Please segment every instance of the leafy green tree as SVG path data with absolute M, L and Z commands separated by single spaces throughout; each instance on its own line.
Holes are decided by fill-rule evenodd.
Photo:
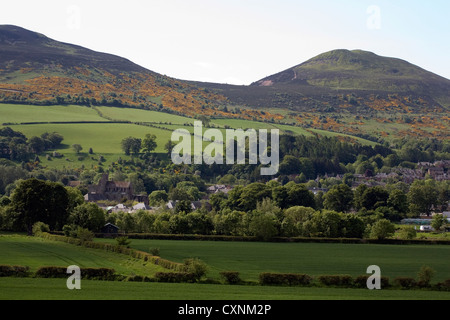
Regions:
M 389 197 L 389 193 L 384 189 L 381 187 L 377 186 L 375 187 L 370 187 L 364 191 L 363 195 L 362 196 L 361 203 L 362 207 L 368 210 L 374 210 L 378 208 L 379 207 L 387 206 L 387 202 Z
M 295 174 L 300 174 L 301 164 L 300 160 L 296 157 L 290 155 L 286 155 L 280 164 L 279 169 L 280 174 L 288 175 Z
M 88 229 L 95 232 L 100 230 L 105 224 L 106 220 L 105 211 L 99 207 L 94 203 L 84 203 L 74 208 L 69 217 L 69 222 L 73 224 L 83 228 Z
M 169 223 L 170 233 L 177 234 L 188 234 L 189 232 L 189 226 L 188 221 L 186 217 L 187 213 L 181 209 L 180 210 L 177 214 L 172 215 L 169 219 Z
M 240 195 L 239 202 L 242 207 L 244 211 L 250 211 L 256 209 L 257 203 L 262 199 L 271 197 L 272 192 L 271 188 L 267 186 L 263 183 L 252 183 L 247 186 L 242 190 L 242 194 Z
M 144 153 L 148 153 L 148 154 L 155 150 L 157 148 L 156 137 L 157 139 L 156 135 L 151 134 L 147 134 L 143 140 L 142 142 L 142 146 Z
M 283 235 L 290 237 L 297 236 L 303 236 L 303 224 L 307 221 L 311 220 L 316 212 L 313 208 L 307 207 L 297 206 L 287 208 L 284 213 L 285 216 L 281 223 L 281 227 Z
M 49 146 L 48 144 L 47 149 L 59 147 L 64 139 L 64 137 L 60 134 L 55 132 L 51 133 L 45 132 L 47 133 L 42 134 L 41 137 L 44 141 L 48 141 L 49 142 Z
M 277 206 L 283 209 L 287 208 L 289 204 L 288 201 L 288 189 L 284 186 L 277 186 L 272 189 L 272 196 L 273 200 Z
M 381 240 L 385 239 L 394 235 L 395 231 L 395 225 L 388 220 L 386 219 L 379 219 L 371 228 L 371 232 L 370 234 L 371 238 L 375 238 L 376 239 Z
M 341 236 L 341 232 L 340 228 L 341 220 L 339 213 L 333 211 L 325 210 L 321 212 L 316 212 L 310 220 L 305 223 L 308 227 L 306 231 L 307 232 L 307 236 L 326 237 L 336 238 Z
M 392 191 L 391 191 L 388 198 L 387 205 L 401 214 L 406 214 L 408 211 L 409 204 L 408 203 L 408 197 L 403 191 L 396 189 Z
M 298 184 L 294 184 L 289 187 L 288 188 L 288 196 L 287 200 L 288 204 L 287 207 L 296 206 L 301 206 L 314 208 L 315 206 L 315 201 L 314 194 L 310 191 L 307 189 L 305 185 Z
M 432 279 L 436 273 L 435 270 L 428 266 L 422 266 L 417 275 L 419 285 L 423 286 L 424 287 L 429 287 Z
M 142 144 L 142 140 L 138 138 L 131 137 L 127 137 L 122 140 L 121 145 L 122 149 L 126 155 L 132 155 L 130 154 L 136 155 L 140 152 Z
M 45 142 L 42 138 L 35 136 L 34 136 L 30 138 L 28 142 L 28 146 L 31 152 L 37 154 L 42 153 L 45 149 Z
M 364 206 L 363 205 L 363 196 L 365 192 L 368 188 L 368 186 L 364 184 L 361 184 L 355 189 L 354 194 L 354 205 L 357 210 L 361 210 Z
M 172 140 L 170 140 L 165 144 L 164 149 L 165 150 L 166 150 L 169 157 L 170 157 L 171 154 L 173 149 L 176 145 Z
M 209 199 L 209 201 L 214 211 L 218 212 L 224 208 L 225 208 L 225 206 L 227 198 L 226 194 L 222 192 L 217 192 L 219 193 L 212 194 Z
M 31 235 L 33 224 L 39 221 L 49 225 L 52 230 L 58 229 L 65 225 L 69 214 L 67 210 L 69 204 L 69 200 L 67 192 L 63 185 L 58 183 L 48 182 L 32 178 L 33 179 L 23 180 L 18 183 L 16 188 L 11 196 L 11 210 L 17 214 L 15 224 L 20 228 L 22 225 Z
M 411 240 L 416 238 L 417 236 L 417 230 L 413 227 L 415 226 L 406 226 L 400 230 L 400 236 L 402 239 Z
M 219 234 L 228 235 L 242 235 L 241 230 L 243 217 L 245 213 L 237 211 L 232 211 L 224 213 L 215 215 L 213 219 L 214 227 L 215 231 Z
M 79 144 L 73 144 L 72 147 L 77 154 L 79 154 L 82 150 L 83 149 L 81 145 Z
M 184 260 L 184 264 L 186 272 L 191 273 L 193 274 L 195 279 L 199 282 L 203 276 L 204 277 L 208 271 L 209 268 L 207 264 L 201 260 L 197 258 L 190 258 Z
M 219 179 L 218 183 L 221 184 L 227 185 L 231 185 L 235 184 L 237 179 L 234 175 L 230 174 L 228 174 Z
M 176 214 L 184 213 L 187 214 L 191 212 L 192 212 L 192 210 L 191 201 L 187 200 L 181 200 L 177 202 L 174 209 Z
M 193 201 L 194 199 L 191 194 L 188 193 L 187 189 L 179 187 L 175 187 L 170 190 L 168 196 L 169 200 L 178 201 Z
M 336 185 L 331 188 L 324 196 L 324 207 L 329 210 L 332 210 L 340 212 L 347 212 L 351 209 L 353 202 L 353 191 L 348 185 L 344 184 L 339 184 L 341 185 Z
M 437 232 L 442 231 L 448 222 L 447 218 L 442 214 L 435 214 L 432 219 L 431 224 L 431 225 Z
M 136 227 L 136 231 L 140 233 L 149 233 L 154 231 L 154 223 L 156 219 L 156 215 L 153 213 L 149 212 L 145 210 L 139 210 L 133 215 L 135 215 Z
M 83 204 L 84 203 L 84 199 L 83 195 L 79 189 L 66 186 L 65 188 L 67 193 L 69 202 L 68 203 L 68 211 L 71 212 L 76 207 Z
M 212 233 L 214 227 L 210 216 L 197 211 L 189 213 L 186 216 L 187 224 L 188 222 L 189 233 L 193 234 L 197 234 L 208 235 Z
M 167 203 L 168 199 L 168 195 L 166 191 L 164 190 L 156 190 L 158 191 L 153 191 L 149 196 L 149 204 L 153 206 L 156 206 L 163 202 L 166 203 Z
M 412 184 L 408 193 L 409 208 L 411 213 L 417 216 L 423 213 L 430 216 L 432 211 L 433 206 L 437 204 L 438 198 L 438 191 L 434 180 L 425 180 L 427 181 L 419 180 L 415 180 Z
M 256 214 L 253 218 L 250 223 L 249 229 L 251 233 L 259 239 L 264 240 L 268 240 L 272 238 L 278 234 L 277 224 L 277 220 L 275 215 L 269 214 Z

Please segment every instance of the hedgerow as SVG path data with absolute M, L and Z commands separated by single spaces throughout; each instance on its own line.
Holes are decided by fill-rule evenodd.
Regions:
M 13 265 L 15 266 L 9 265 L 0 265 L 0 277 L 24 277 L 28 276 L 29 272 L 29 267 L 25 266 L 21 266 Z
M 160 258 L 160 257 L 151 255 L 151 254 L 122 246 L 107 243 L 88 241 L 83 241 L 77 238 L 67 237 L 58 235 L 54 235 L 47 233 L 43 233 L 39 236 L 48 240 L 67 242 L 67 243 L 85 247 L 90 248 L 103 250 L 128 255 L 134 257 L 132 258 L 140 259 L 151 262 L 164 268 L 176 271 L 186 271 L 186 265 Z
M 110 268 L 80 268 L 81 276 L 82 279 L 91 280 L 100 280 L 111 281 L 116 279 L 115 270 Z M 35 273 L 35 277 L 42 278 L 66 278 L 70 275 L 67 272 L 67 267 L 55 266 L 44 266 L 39 268 Z

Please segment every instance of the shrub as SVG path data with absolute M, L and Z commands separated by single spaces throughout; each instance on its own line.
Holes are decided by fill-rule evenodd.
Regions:
M 80 268 L 81 274 L 82 279 L 93 280 L 101 280 L 110 281 L 116 279 L 115 270 L 108 268 Z M 45 266 L 41 267 L 36 271 L 35 276 L 41 278 L 65 278 L 69 276 L 67 273 L 67 267 L 51 266 Z
M 298 274 L 268 273 L 261 273 L 259 276 L 259 281 L 261 285 L 280 285 L 299 286 L 303 286 L 310 285 L 312 279 L 309 275 L 303 274 Z
M 45 267 L 41 267 L 36 271 L 35 276 L 39 278 L 63 278 L 68 277 L 67 271 L 67 267 L 47 266 L 43 266 Z
M 77 238 L 84 242 L 92 241 L 94 237 L 94 233 L 90 231 L 89 230 L 84 228 L 78 227 L 77 232 Z
M 49 232 L 50 230 L 49 225 L 42 222 L 36 222 L 32 227 L 32 234 L 35 235 L 39 235 L 43 232 Z
M 145 276 L 133 275 L 131 275 L 127 277 L 126 276 L 125 281 L 132 282 L 150 282 L 151 280 L 151 279 Z
M 414 278 L 406 277 L 398 277 L 394 279 L 394 283 L 395 285 L 404 289 L 411 289 L 415 287 L 416 286 L 416 282 Z
M 190 259 L 185 259 L 184 264 L 186 271 L 187 272 L 193 274 L 196 280 L 198 281 L 207 273 L 208 269 L 208 267 L 204 262 L 197 258 L 188 258 Z
M 128 248 L 130 247 L 131 241 L 128 237 L 117 237 L 116 239 L 117 245 L 122 246 L 124 246 Z
M 29 267 L 25 266 L 18 266 L 4 265 L 0 265 L 0 277 L 25 277 L 28 275 Z
M 185 272 L 156 272 L 155 277 L 156 281 L 161 282 L 167 282 L 176 283 L 185 282 L 189 282 L 191 283 L 196 281 L 196 277 L 193 273 Z
M 160 249 L 158 248 L 151 248 L 150 251 L 151 255 L 156 256 L 160 256 Z
M 423 287 L 429 287 L 432 279 L 435 274 L 435 271 L 430 267 L 426 266 L 422 266 L 418 273 L 417 278 L 418 276 L 418 286 Z
M 239 272 L 233 271 L 222 271 L 224 272 L 220 272 L 221 277 L 224 279 L 227 284 L 237 284 L 241 282 L 241 278 L 240 277 Z
M 357 277 L 356 277 L 353 282 L 354 287 L 359 288 L 367 288 L 367 281 L 370 276 L 371 275 L 362 275 Z M 382 275 L 381 280 L 381 288 L 388 288 L 390 285 L 389 278 L 387 277 L 383 277 Z
M 349 275 L 322 275 L 318 277 L 319 282 L 323 285 L 326 286 L 349 287 L 353 286 L 353 280 L 351 276 Z
M 81 268 L 81 274 L 83 279 L 96 280 L 103 280 L 108 281 L 115 280 L 116 276 L 115 274 L 115 270 L 110 268 Z
M 436 289 L 442 291 L 450 291 L 450 279 L 448 279 L 444 281 L 439 283 L 436 285 Z
M 402 239 L 411 240 L 416 238 L 417 237 L 417 233 L 416 229 L 412 226 L 408 226 L 404 228 L 400 231 L 400 236 Z

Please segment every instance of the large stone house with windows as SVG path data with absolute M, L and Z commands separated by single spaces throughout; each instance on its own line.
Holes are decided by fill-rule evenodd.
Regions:
M 119 181 L 113 181 L 109 180 L 109 175 L 104 173 L 98 185 L 89 186 L 89 192 L 85 196 L 85 201 L 89 202 L 110 201 L 114 201 L 119 203 L 127 200 L 136 201 L 140 203 L 144 203 L 148 206 L 148 197 L 145 195 L 138 195 L 134 194 L 133 186 L 131 182 Z

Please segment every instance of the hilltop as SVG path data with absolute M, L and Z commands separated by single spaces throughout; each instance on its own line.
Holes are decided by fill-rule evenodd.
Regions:
M 202 86 L 213 89 L 226 96 L 234 103 L 256 106 L 260 108 L 285 108 L 297 111 L 326 111 L 332 108 L 343 108 L 362 113 L 366 113 L 372 109 L 400 112 L 407 111 L 434 112 L 448 110 L 450 106 L 450 81 L 401 59 L 378 56 L 374 53 L 360 50 L 348 50 L 340 49 L 321 54 L 303 63 L 257 81 L 248 86 L 234 86 L 202 83 Z
M 146 69 L 124 58 L 109 54 L 98 52 L 74 45 L 53 40 L 44 35 L 15 26 L 7 25 L 0 25 L 0 98 L 5 102 L 22 102 L 34 104 L 68 104 L 66 103 L 120 106 L 127 106 L 158 109 L 186 114 L 195 114 L 202 106 L 224 100 L 224 97 L 212 94 L 184 82 L 157 73 Z
M 35 32 L 11 25 L 0 25 L 0 102 L 17 104 L 66 105 L 71 104 L 93 106 L 130 107 L 194 117 L 204 115 L 214 118 L 231 118 L 294 125 L 309 129 L 346 134 L 382 142 L 388 138 L 421 137 L 448 139 L 450 123 L 448 112 L 450 108 L 450 81 L 401 59 L 385 57 L 362 50 L 335 50 L 321 54 L 298 65 L 245 86 L 178 80 L 146 69 L 124 58 L 57 41 Z
M 279 73 L 268 77 L 252 84 L 258 86 L 268 86 L 290 84 L 308 85 L 336 90 L 360 90 L 377 92 L 404 93 L 413 93 L 433 96 L 437 98 L 448 98 L 450 87 L 450 80 L 444 78 L 427 71 L 404 60 L 379 56 L 374 53 L 360 50 L 333 50 L 319 55 L 301 64 Z

